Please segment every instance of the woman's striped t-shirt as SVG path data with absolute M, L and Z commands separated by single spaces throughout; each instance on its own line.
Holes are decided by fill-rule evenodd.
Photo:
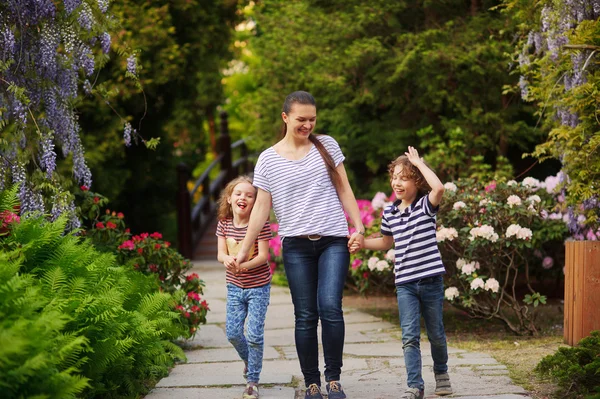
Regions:
M 325 236 L 340 236 L 344 237 L 348 235 L 348 224 L 336 190 L 328 174 L 325 163 L 317 148 L 313 145 L 306 156 L 298 160 L 290 160 L 281 156 L 271 147 L 261 153 L 255 166 L 253 185 L 270 193 L 274 212 L 279 223 L 279 236 L 286 237 L 314 234 Z M 336 140 L 329 136 L 323 135 L 316 135 L 331 156 L 336 167 L 345 159 L 343 154 Z
M 248 270 L 236 275 L 228 270 L 226 272 L 226 281 L 243 289 L 260 287 L 270 283 L 271 279 L 271 275 L 268 261 L 264 264 Z M 235 257 L 247 232 L 247 226 L 239 228 L 234 225 L 231 217 L 226 219 L 219 220 L 216 231 L 216 236 L 227 239 L 228 254 Z M 258 241 L 267 241 L 271 239 L 272 235 L 269 221 L 267 221 L 260 232 L 254 244 L 254 249 L 248 260 L 254 259 L 258 254 Z

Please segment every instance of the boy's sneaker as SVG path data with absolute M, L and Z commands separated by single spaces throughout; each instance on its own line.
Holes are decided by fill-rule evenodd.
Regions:
M 259 398 L 259 394 L 258 387 L 255 385 L 248 384 L 245 389 L 242 398 L 245 399 L 257 399 Z
M 407 388 L 406 390 L 401 397 L 401 399 L 423 399 L 424 397 L 424 391 L 417 388 Z
M 305 399 L 323 399 L 323 398 L 320 387 L 316 384 L 314 383 L 312 384 L 311 384 L 307 387 L 305 395 Z
M 435 394 L 441 396 L 445 395 L 449 395 L 453 393 L 453 391 L 451 387 L 450 379 L 447 373 L 442 373 L 440 374 L 435 374 L 435 379 L 436 383 Z
M 342 388 L 340 383 L 337 381 L 330 381 L 326 386 L 328 394 L 328 399 L 344 399 L 347 397 L 346 396 Z

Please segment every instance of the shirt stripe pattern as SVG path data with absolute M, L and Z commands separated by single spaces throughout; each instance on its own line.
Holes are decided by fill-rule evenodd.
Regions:
M 298 160 L 290 160 L 281 156 L 271 147 L 262 152 L 259 157 L 254 172 L 254 185 L 270 193 L 272 197 L 272 205 L 279 224 L 279 236 L 286 237 L 313 234 L 318 234 L 324 236 L 348 236 L 348 224 L 336 190 L 328 174 L 325 163 L 317 148 L 313 145 L 305 157 Z M 345 158 L 336 140 L 329 136 L 323 135 L 316 135 L 328 151 L 337 167 Z
M 236 276 L 236 275 L 228 270 L 226 272 L 226 282 L 231 283 L 243 289 L 260 287 L 270 283 L 271 279 L 271 274 L 268 262 L 264 264 L 248 270 Z M 216 236 L 226 238 L 233 238 L 239 244 L 245 237 L 247 230 L 247 226 L 240 228 L 234 226 L 232 218 L 229 218 L 218 221 L 216 232 Z M 271 239 L 272 235 L 269 221 L 267 221 L 261 230 L 254 244 L 253 256 L 248 260 L 252 260 L 258 253 L 258 241 L 267 241 Z
M 393 236 L 395 252 L 395 282 L 396 286 L 421 279 L 444 274 L 445 270 L 438 247 L 436 237 L 436 214 L 439 207 L 434 207 L 429 200 L 428 195 L 424 195 L 415 201 L 403 211 L 399 211 L 400 200 L 389 206 L 384 211 L 380 230 L 383 235 Z

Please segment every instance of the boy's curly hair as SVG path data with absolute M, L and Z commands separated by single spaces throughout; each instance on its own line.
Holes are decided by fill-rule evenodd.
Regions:
M 240 183 L 246 182 L 252 185 L 253 184 L 252 179 L 248 176 L 243 175 L 239 176 L 228 183 L 221 193 L 219 199 L 217 203 L 217 220 L 222 220 L 233 217 L 233 214 L 231 206 L 227 201 L 227 200 L 232 194 L 235 187 Z
M 390 181 L 391 182 L 393 176 L 394 170 L 396 166 L 401 165 L 402 167 L 402 176 L 414 181 L 420 196 L 426 195 L 431 189 L 420 170 L 411 163 L 406 155 L 402 155 L 398 157 L 388 165 L 388 169 Z

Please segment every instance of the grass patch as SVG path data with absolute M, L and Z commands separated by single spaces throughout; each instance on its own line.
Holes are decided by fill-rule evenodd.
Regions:
M 537 364 L 544 356 L 552 354 L 562 345 L 563 337 L 562 327 L 563 323 L 562 306 L 559 301 L 553 301 L 539 309 L 538 316 L 541 326 L 540 336 L 530 337 L 517 336 L 507 331 L 502 323 L 498 321 L 471 318 L 468 314 L 445 304 L 444 311 L 444 322 L 449 345 L 456 348 L 488 354 L 507 367 L 511 378 L 514 383 L 527 389 L 533 399 L 560 399 L 556 385 L 539 377 L 533 370 Z M 344 296 L 344 306 L 357 309 L 381 318 L 399 326 L 399 319 L 396 296 L 376 296 L 364 297 L 349 293 Z

